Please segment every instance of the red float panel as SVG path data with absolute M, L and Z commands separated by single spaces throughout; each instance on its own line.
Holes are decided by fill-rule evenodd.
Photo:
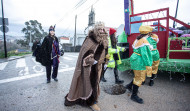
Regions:
M 164 31 L 160 31 L 159 33 L 157 32 L 154 33 L 157 34 L 159 38 L 159 41 L 157 45 L 159 53 L 160 53 L 160 57 L 162 58 L 166 58 L 167 53 L 166 48 L 167 42 L 165 36 L 166 36 L 166 32 Z M 132 45 L 134 41 L 139 34 L 140 33 L 134 33 L 130 35 L 130 37 L 129 35 L 127 39 L 129 43 L 129 56 L 131 56 L 133 52 L 133 50 Z
M 188 52 L 170 52 L 169 58 L 172 59 L 190 59 L 190 53 Z M 170 43 L 170 50 L 182 50 L 182 44 L 183 46 L 182 41 L 183 40 L 171 40 Z

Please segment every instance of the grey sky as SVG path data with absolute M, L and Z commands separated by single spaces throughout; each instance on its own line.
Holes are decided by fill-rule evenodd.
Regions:
M 95 10 L 96 15 L 95 16 L 95 21 L 103 21 L 107 27 L 113 27 L 117 28 L 120 24 L 124 24 L 124 0 L 8 0 L 4 0 L 4 8 L 5 18 L 9 18 L 9 22 L 10 32 L 6 34 L 15 35 L 21 35 L 21 28 L 24 27 L 24 22 L 31 20 L 38 20 L 42 25 L 47 32 L 49 26 L 52 25 L 57 24 L 57 35 L 68 35 L 72 36 L 74 32 L 74 23 L 75 15 L 77 15 L 77 32 L 82 34 L 88 23 L 88 13 L 89 15 L 91 5 L 94 4 L 93 6 Z M 177 0 L 134 0 L 134 12 L 137 13 L 169 7 L 171 16 L 175 16 L 175 12 Z M 185 23 L 190 22 L 189 12 L 190 8 L 190 0 L 179 0 L 178 19 L 184 21 Z M 75 5 L 81 2 L 80 1 L 84 1 L 80 5 Z M 172 26 L 172 21 L 169 25 Z M 19 25 L 19 27 L 15 29 Z

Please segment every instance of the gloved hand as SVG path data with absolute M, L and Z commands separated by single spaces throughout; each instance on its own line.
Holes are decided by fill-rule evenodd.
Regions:
M 106 70 L 107 66 L 107 64 L 104 65 L 104 70 Z
M 110 55 L 108 53 L 106 56 L 106 59 L 109 59 L 110 57 Z
M 99 62 L 95 60 L 93 65 L 97 64 Z

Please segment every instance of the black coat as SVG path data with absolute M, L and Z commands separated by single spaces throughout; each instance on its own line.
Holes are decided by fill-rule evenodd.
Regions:
M 54 36 L 54 38 L 52 37 L 49 35 L 45 37 L 42 44 L 41 49 L 41 53 L 42 59 L 41 63 L 42 65 L 47 66 L 51 65 L 51 59 L 52 47 L 53 41 L 55 37 L 56 42 L 57 41 L 58 43 L 58 41 L 57 37 Z

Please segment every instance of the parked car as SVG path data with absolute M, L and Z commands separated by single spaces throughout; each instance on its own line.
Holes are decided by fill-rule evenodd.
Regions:
M 64 50 L 61 44 L 59 44 L 59 47 L 61 55 L 62 57 L 64 54 Z

